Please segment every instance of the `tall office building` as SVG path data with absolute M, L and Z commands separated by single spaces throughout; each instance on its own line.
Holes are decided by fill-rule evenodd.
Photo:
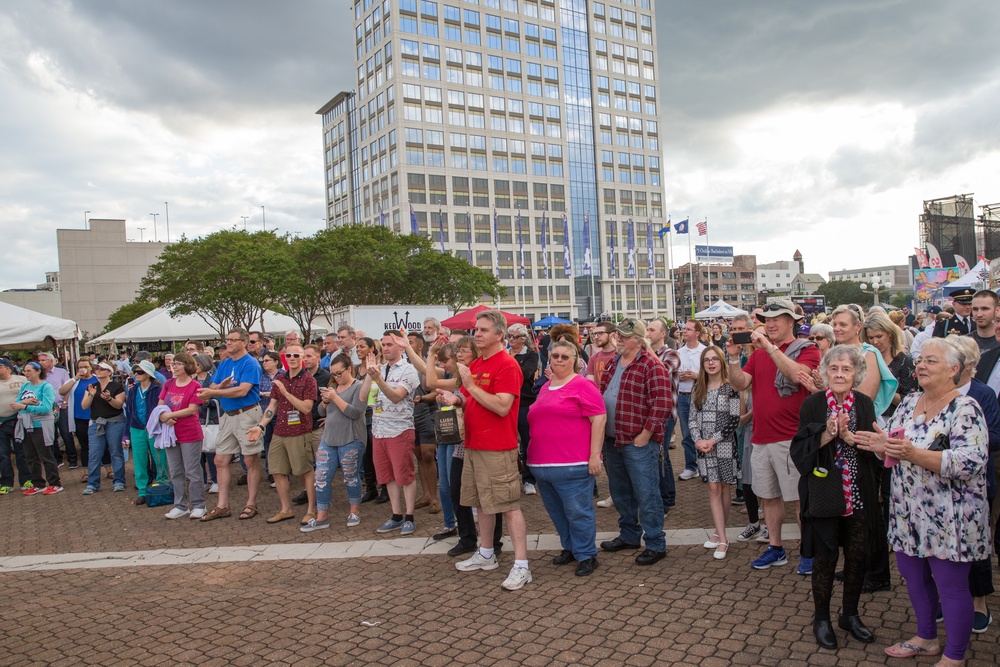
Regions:
M 353 5 L 357 88 L 340 93 L 316 113 L 322 116 L 328 227 L 349 223 L 384 224 L 399 232 L 425 234 L 435 244 L 498 276 L 508 291 L 501 306 L 536 319 L 549 314 L 580 319 L 610 311 L 645 317 L 673 313 L 667 256 L 658 233 L 664 225 L 655 18 L 651 0 L 445 0 L 357 0 Z

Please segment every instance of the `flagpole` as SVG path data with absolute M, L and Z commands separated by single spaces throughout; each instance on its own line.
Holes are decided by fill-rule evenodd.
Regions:
M 589 311 L 588 315 L 597 316 L 595 301 L 595 286 L 593 260 L 593 252 L 591 255 L 591 264 L 589 272 L 590 276 L 590 300 Z M 589 221 L 590 212 L 589 208 L 586 214 L 586 219 L 589 223 L 584 226 L 589 235 L 590 231 L 591 231 Z M 585 242 L 585 248 L 591 245 L 589 237 Z M 600 251 L 597 254 L 599 261 L 601 257 Z
M 520 308 L 520 295 L 521 287 L 519 273 L 519 262 L 513 262 L 514 266 L 515 288 L 515 308 L 519 310 Z M 519 253 L 512 252 L 512 258 L 516 253 L 519 257 Z M 512 235 L 512 249 L 513 247 L 513 233 Z M 519 215 L 519 207 L 517 211 Z
M 693 261 L 691 249 L 690 216 L 687 217 L 688 225 L 687 232 L 689 256 L 689 278 L 693 293 L 691 305 L 691 318 L 694 319 L 695 307 L 697 300 L 697 291 L 693 276 Z M 699 272 L 700 270 L 700 264 L 699 266 Z
M 711 293 L 711 253 L 708 233 L 707 216 L 705 219 L 705 232 L 706 254 L 708 266 L 708 302 L 709 308 L 713 303 Z
M 636 302 L 637 314 L 637 318 L 641 320 L 642 318 L 642 311 L 641 300 L 639 292 L 638 271 L 637 261 L 635 259 L 636 252 L 635 247 L 635 236 L 634 221 L 630 218 L 629 222 L 630 224 L 632 248 L 631 253 L 632 257 L 631 261 L 633 269 L 633 279 Z
M 672 320 L 677 323 L 676 295 L 674 293 L 676 289 L 676 282 L 672 273 L 674 268 L 672 249 L 672 222 L 670 216 L 668 216 L 668 236 L 670 240 L 668 242 L 668 259 L 669 263 L 666 272 L 671 294 L 670 295 L 670 311 Z
M 580 319 L 575 300 L 575 271 L 572 267 L 572 262 L 569 279 L 570 301 L 570 319 L 573 320 L 572 314 L 577 311 L 577 320 Z M 572 253 L 571 236 L 569 231 L 568 218 L 567 223 L 564 227 L 564 246 L 572 259 Z M 565 270 L 566 260 L 564 256 L 564 278 L 565 276 Z M 563 215 L 566 215 L 565 210 Z

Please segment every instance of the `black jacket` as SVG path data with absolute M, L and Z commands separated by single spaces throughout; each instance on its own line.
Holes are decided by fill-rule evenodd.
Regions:
M 823 431 L 826 427 L 827 405 L 825 392 L 820 391 L 811 395 L 804 400 L 800 409 L 799 431 L 792 439 L 790 455 L 795 466 L 801 475 L 799 483 L 800 515 L 805 517 L 808 512 L 809 502 L 807 480 L 815 467 Z M 886 540 L 886 532 L 879 503 L 879 493 L 883 463 L 870 452 L 858 450 L 858 481 L 865 524 L 866 543 L 874 546 L 876 539 Z M 821 556 L 824 560 L 834 558 L 841 543 L 840 517 L 825 519 L 802 518 L 802 555 L 808 557 Z M 867 396 L 855 390 L 856 423 L 858 431 L 872 431 L 876 418 L 873 401 Z

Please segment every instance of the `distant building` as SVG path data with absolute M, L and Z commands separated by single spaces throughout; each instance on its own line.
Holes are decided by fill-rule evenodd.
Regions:
M 762 292 L 766 291 L 772 294 L 790 292 L 792 279 L 798 274 L 803 272 L 802 257 L 797 250 L 791 261 L 785 260 L 757 265 L 757 291 Z
M 37 290 L 53 291 L 59 292 L 59 274 L 58 270 L 53 272 L 46 272 L 46 281 L 47 282 L 35 285 Z
M 907 264 L 901 265 L 890 265 L 852 269 L 843 269 L 839 271 L 830 271 L 829 276 L 830 281 L 848 281 L 862 283 L 870 283 L 879 279 L 882 283 L 891 282 L 893 291 L 912 291 L 913 286 L 911 269 Z
M 62 307 L 62 317 L 75 321 L 89 338 L 103 330 L 111 313 L 118 308 L 136 300 L 141 281 L 167 244 L 163 242 L 135 242 L 126 240 L 126 220 L 98 219 L 91 218 L 89 229 L 57 229 L 57 248 L 59 264 L 58 284 Z
M 676 305 L 680 320 L 690 316 L 692 300 L 694 301 L 696 311 L 705 309 L 720 298 L 731 305 L 748 311 L 757 305 L 756 272 L 756 255 L 735 255 L 732 264 L 684 264 L 673 271 L 676 297 Z
M 43 289 L 13 289 L 0 292 L 0 301 L 23 308 L 54 317 L 62 317 L 61 295 L 58 291 Z
M 799 273 L 791 280 L 791 294 L 813 294 L 819 288 L 827 282 L 821 275 L 812 273 Z

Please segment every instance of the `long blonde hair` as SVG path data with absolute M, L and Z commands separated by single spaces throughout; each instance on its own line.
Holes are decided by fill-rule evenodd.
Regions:
M 709 377 L 705 369 L 704 358 L 707 353 L 714 351 L 718 356 L 721 368 L 721 379 L 723 384 L 728 384 L 728 373 L 725 354 L 718 346 L 712 345 L 706 347 L 701 354 L 700 363 L 700 368 L 693 392 L 692 399 L 696 409 L 700 410 L 703 406 L 707 397 Z

